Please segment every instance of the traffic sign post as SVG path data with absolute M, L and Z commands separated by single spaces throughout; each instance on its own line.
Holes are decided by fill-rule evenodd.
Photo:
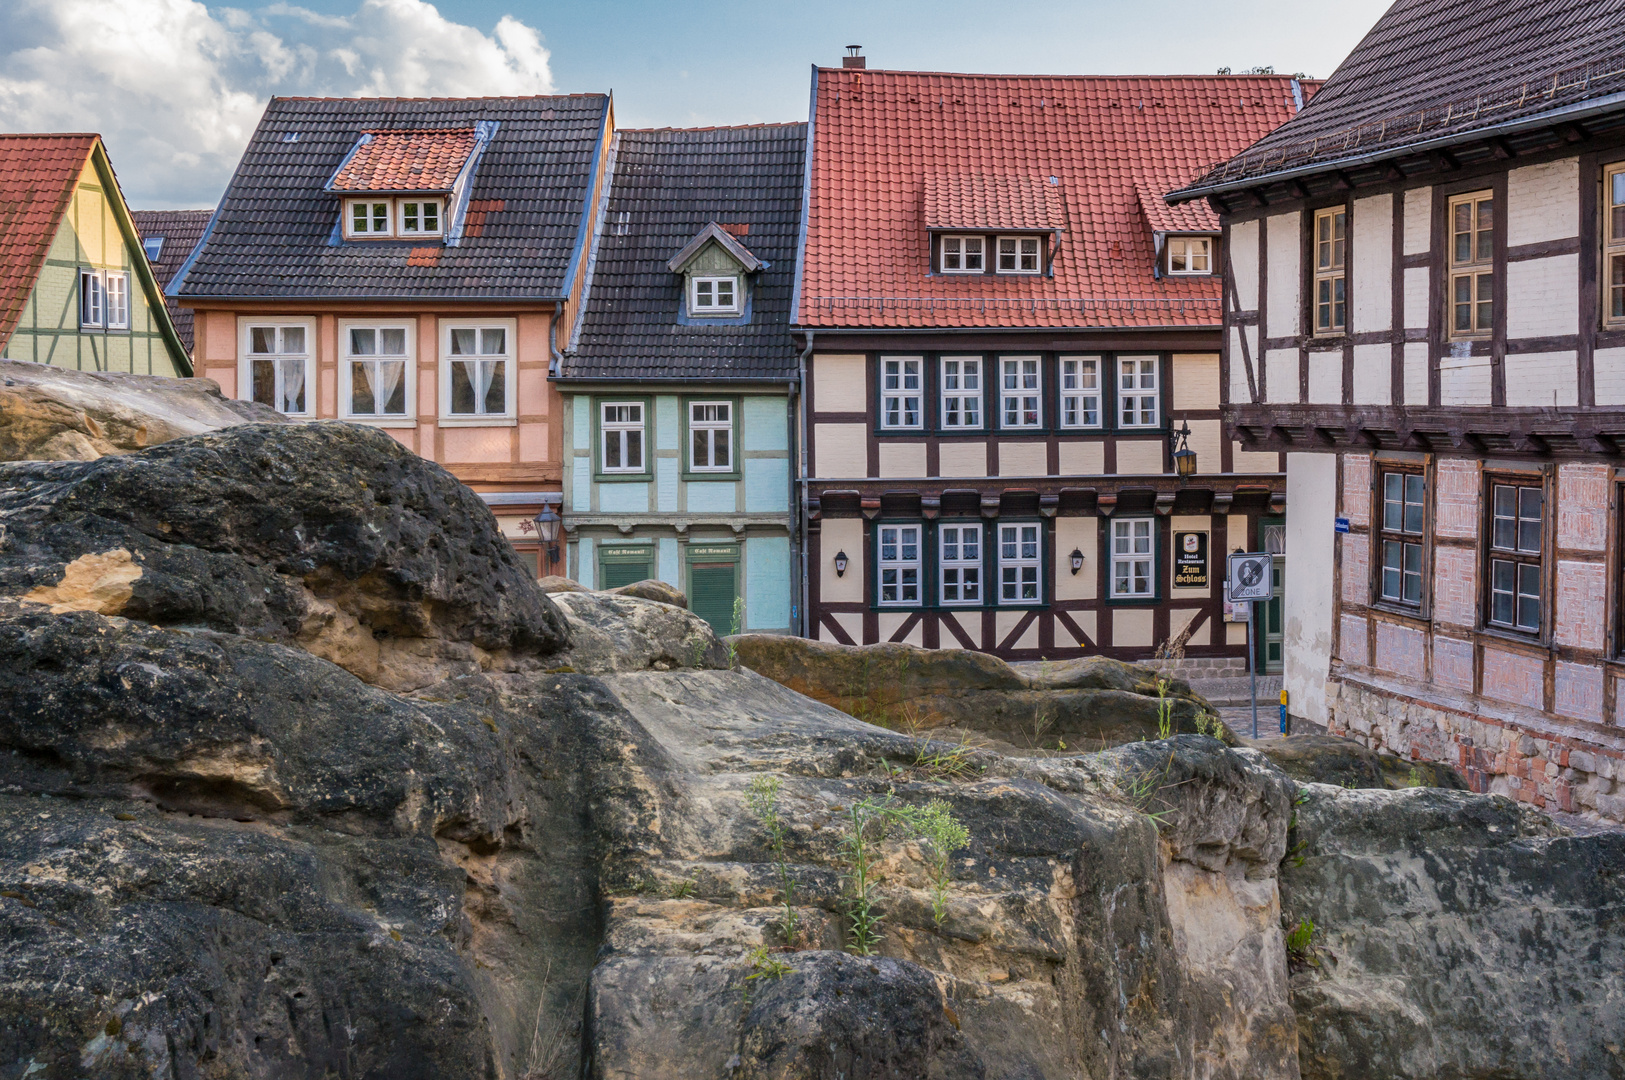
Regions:
M 1249 601 L 1249 617 L 1247 621 L 1248 663 L 1252 709 L 1253 740 L 1258 739 L 1258 712 L 1254 642 L 1254 621 L 1250 601 L 1270 599 L 1273 585 L 1271 578 L 1272 556 L 1268 553 L 1245 553 L 1238 550 L 1229 556 L 1226 584 L 1226 598 L 1232 602 Z

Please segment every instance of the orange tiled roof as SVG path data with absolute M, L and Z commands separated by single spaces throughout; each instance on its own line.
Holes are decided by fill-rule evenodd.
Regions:
M 1147 184 L 1139 184 L 1137 190 L 1140 206 L 1152 231 L 1176 233 L 1218 233 L 1220 229 L 1220 218 L 1205 201 L 1192 202 L 1173 206 L 1168 205 L 1163 197 L 1163 192 Z
M 995 173 L 951 174 L 927 175 L 924 180 L 925 225 L 927 229 L 992 229 L 1037 230 L 1064 229 L 1066 225 L 1065 204 L 1059 189 L 1059 178 Z
M 100 138 L 94 134 L 32 134 L 28 135 L 0 135 L 0 347 L 14 332 L 23 307 L 34 287 L 63 214 L 88 157 Z
M 369 131 L 364 133 L 349 157 L 339 168 L 329 185 L 331 190 L 345 192 L 402 191 L 449 191 L 476 144 L 476 131 L 468 129 L 402 131 Z
M 1154 278 L 1153 231 L 1215 230 L 1218 222 L 1206 207 L 1152 210 L 1162 193 L 1188 184 L 1207 164 L 1238 152 L 1295 114 L 1290 77 L 1281 76 L 1017 77 L 820 68 L 817 72 L 813 161 L 798 323 L 814 327 L 1061 327 L 1211 325 L 1220 322 L 1220 278 Z M 928 229 L 951 216 L 986 212 L 1053 215 L 1050 198 L 1058 199 L 1063 232 L 1053 277 L 931 276 Z M 1014 227 L 993 216 L 987 228 Z M 980 186 L 966 178 L 999 178 Z

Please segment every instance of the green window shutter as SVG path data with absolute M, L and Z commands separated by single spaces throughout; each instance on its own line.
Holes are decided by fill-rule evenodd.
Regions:
M 690 610 L 707 621 L 718 635 L 726 635 L 732 632 L 737 564 L 720 565 L 697 565 L 691 567 Z
M 603 567 L 603 580 L 601 588 L 607 589 L 616 588 L 649 579 L 651 575 L 651 564 L 647 561 L 616 560 L 605 560 Z

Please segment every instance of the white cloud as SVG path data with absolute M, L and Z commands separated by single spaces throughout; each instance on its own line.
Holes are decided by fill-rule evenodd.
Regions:
M 103 134 L 127 197 L 137 207 L 212 206 L 218 199 L 270 95 L 373 96 L 464 96 L 550 93 L 553 89 L 548 53 L 537 30 L 505 15 L 490 34 L 450 21 L 424 0 L 363 0 L 352 15 L 335 18 L 280 1 L 257 11 L 208 7 L 192 0 L 7 0 L 0 4 L 0 129 L 11 131 L 97 131 Z

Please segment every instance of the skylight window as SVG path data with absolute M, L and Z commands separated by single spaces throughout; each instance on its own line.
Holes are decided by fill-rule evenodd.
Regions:
M 144 238 L 143 247 L 149 262 L 156 262 L 160 257 L 165 240 L 162 236 Z

